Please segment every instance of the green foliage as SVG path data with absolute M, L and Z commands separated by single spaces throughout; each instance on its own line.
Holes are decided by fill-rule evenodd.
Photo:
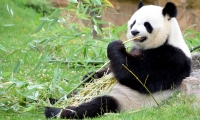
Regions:
M 49 1 L 45 0 L 26 0 L 26 4 L 24 4 L 28 7 L 30 7 L 36 10 L 37 12 L 45 14 L 49 14 L 56 9 L 56 8 L 52 6 L 52 5 Z
M 98 19 L 96 16 L 100 16 L 103 6 L 97 6 L 98 4 L 95 2 L 88 2 L 84 3 L 79 1 L 78 4 L 73 4 L 73 0 L 70 5 L 63 10 L 56 10 L 51 16 L 43 18 L 41 23 L 36 30 L 37 35 L 37 39 L 31 43 L 29 43 L 33 49 L 38 50 L 43 50 L 48 49 L 49 55 L 49 60 L 52 61 L 54 60 L 59 61 L 64 61 L 71 62 L 76 61 L 88 63 L 89 62 L 101 61 L 104 62 L 106 58 L 106 47 L 109 41 L 116 39 L 119 39 L 120 33 L 125 33 L 126 25 L 119 27 L 115 26 L 111 24 L 109 28 L 98 28 L 102 24 L 109 24 L 106 22 Z M 76 19 L 81 20 L 77 23 L 69 20 L 71 16 L 67 17 L 57 16 L 60 12 L 65 12 L 74 14 L 78 17 Z M 83 25 L 84 20 L 88 20 L 88 25 Z M 98 35 L 93 35 L 95 31 Z M 96 6 L 98 7 L 92 7 Z
M 184 36 L 185 40 L 191 51 L 191 52 L 196 51 L 200 51 L 200 46 L 199 48 L 200 44 L 200 32 L 198 32 L 194 30 L 189 29 L 190 27 L 188 29 L 187 28 L 184 34 Z M 192 25 L 191 27 L 194 26 L 196 25 Z
M 106 61 L 106 47 L 109 42 L 114 39 L 119 39 L 119 33 L 125 33 L 126 25 L 120 27 L 109 24 L 110 28 L 98 28 L 102 24 L 108 24 L 107 22 L 99 20 L 97 16 L 99 16 L 103 7 L 109 7 L 105 2 L 95 1 L 86 1 L 86 3 L 79 2 L 75 4 L 72 3 L 64 9 L 57 9 L 52 14 L 47 17 L 37 13 L 30 8 L 24 7 L 26 4 L 26 0 L 8 1 L 4 1 L 1 1 L 1 8 L 5 8 L 1 12 L 3 22 L 0 24 L 3 26 L 0 33 L 3 40 L 0 45 L 0 55 L 3 56 L 0 60 L 0 96 L 1 94 L 0 103 L 1 101 L 0 110 L 20 112 L 22 113 L 40 109 L 50 105 L 48 99 L 50 97 L 57 98 L 61 97 L 78 84 L 84 74 L 90 71 L 93 71 L 99 67 Z M 64 17 L 61 15 L 63 11 L 73 14 L 81 21 L 79 22 L 74 22 L 70 20 L 70 16 Z M 89 20 L 87 25 L 79 24 L 83 22 L 83 20 Z M 98 34 L 93 35 L 94 30 Z

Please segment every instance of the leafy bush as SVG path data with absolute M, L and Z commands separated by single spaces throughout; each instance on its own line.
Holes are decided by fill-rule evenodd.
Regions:
M 37 35 L 36 36 L 36 40 L 29 44 L 33 49 L 42 51 L 48 48 L 49 54 L 49 60 L 52 61 L 56 60 L 57 61 L 64 61 L 68 63 L 78 62 L 93 63 L 101 63 L 105 62 L 106 56 L 106 49 L 107 45 L 110 41 L 115 39 L 119 39 L 120 33 L 125 33 L 126 29 L 126 25 L 121 26 L 119 27 L 105 21 L 99 20 L 97 16 L 100 16 L 103 7 L 110 5 L 99 0 L 89 1 L 74 3 L 72 3 L 76 1 L 70 0 L 73 2 L 63 10 L 56 10 L 51 16 L 47 17 L 41 18 L 41 23 L 38 27 L 36 31 Z M 77 23 L 70 20 L 71 14 L 78 17 L 76 18 L 80 21 Z M 100 28 L 101 24 L 109 24 L 111 27 L 104 28 Z M 82 25 L 83 20 L 89 20 L 89 25 Z M 68 16 L 60 16 L 59 14 L 63 12 L 67 12 Z M 94 13 L 90 16 L 91 11 Z M 90 11 L 89 13 L 86 11 Z M 94 35 L 94 31 L 96 34 Z
M 194 30 L 189 29 L 190 27 L 188 27 L 185 32 L 184 35 L 185 40 L 191 51 L 191 52 L 196 51 L 200 51 L 200 32 L 198 32 Z M 196 25 L 192 25 L 191 27 L 194 26 Z

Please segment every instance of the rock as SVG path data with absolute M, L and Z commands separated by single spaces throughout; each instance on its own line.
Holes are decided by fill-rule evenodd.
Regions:
M 180 86 L 180 88 L 181 92 L 187 95 L 196 95 L 194 96 L 198 99 L 197 100 L 194 104 L 196 106 L 200 107 L 200 53 L 193 53 L 192 56 L 192 73 L 191 71 L 190 77 L 185 78 L 182 82 Z
M 196 52 L 192 53 L 192 71 L 199 69 L 200 69 L 200 52 Z M 200 77 L 200 73 L 199 71 L 199 75 Z M 192 76 L 194 75 L 192 74 L 191 74 Z
M 198 100 L 199 99 L 200 101 L 200 79 L 198 78 L 193 77 L 189 77 L 185 79 L 182 81 L 182 83 L 180 87 L 182 92 L 188 95 L 192 95 L 191 94 L 196 96 Z M 200 73 L 200 70 L 199 71 Z

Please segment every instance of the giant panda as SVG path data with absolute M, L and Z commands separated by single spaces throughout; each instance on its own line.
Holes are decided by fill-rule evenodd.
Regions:
M 69 106 L 65 109 L 55 108 L 49 107 L 45 108 L 45 114 L 46 118 L 56 117 L 63 118 L 75 118 L 73 119 L 91 118 L 99 116 L 109 112 L 117 112 L 133 110 L 139 109 L 143 107 L 147 107 L 156 106 L 156 103 L 147 91 L 129 71 L 124 68 L 123 64 L 129 68 L 145 85 L 148 89 L 153 95 L 156 101 L 161 101 L 165 100 L 170 97 L 175 90 L 181 83 L 184 78 L 190 76 L 191 66 L 191 55 L 189 50 L 182 36 L 179 26 L 175 17 L 177 16 L 177 8 L 173 2 L 167 2 L 164 8 L 159 6 L 152 5 L 148 5 L 144 6 L 141 0 L 138 5 L 138 9 L 132 16 L 128 22 L 127 27 L 128 25 L 127 36 L 129 39 L 134 37 L 141 36 L 139 40 L 133 42 L 134 46 L 130 52 L 127 52 L 125 47 L 122 41 L 118 40 L 110 42 L 107 48 L 107 55 L 110 61 L 109 69 L 109 73 L 113 73 L 118 82 L 108 94 L 101 96 L 95 98 L 88 102 L 80 104 L 79 106 Z M 93 76 L 102 77 L 104 73 L 107 69 L 97 73 Z

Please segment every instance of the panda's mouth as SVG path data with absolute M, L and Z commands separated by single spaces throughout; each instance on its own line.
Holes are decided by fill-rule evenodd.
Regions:
M 134 41 L 139 42 L 143 42 L 148 38 L 144 36 L 142 36 L 138 38 Z

